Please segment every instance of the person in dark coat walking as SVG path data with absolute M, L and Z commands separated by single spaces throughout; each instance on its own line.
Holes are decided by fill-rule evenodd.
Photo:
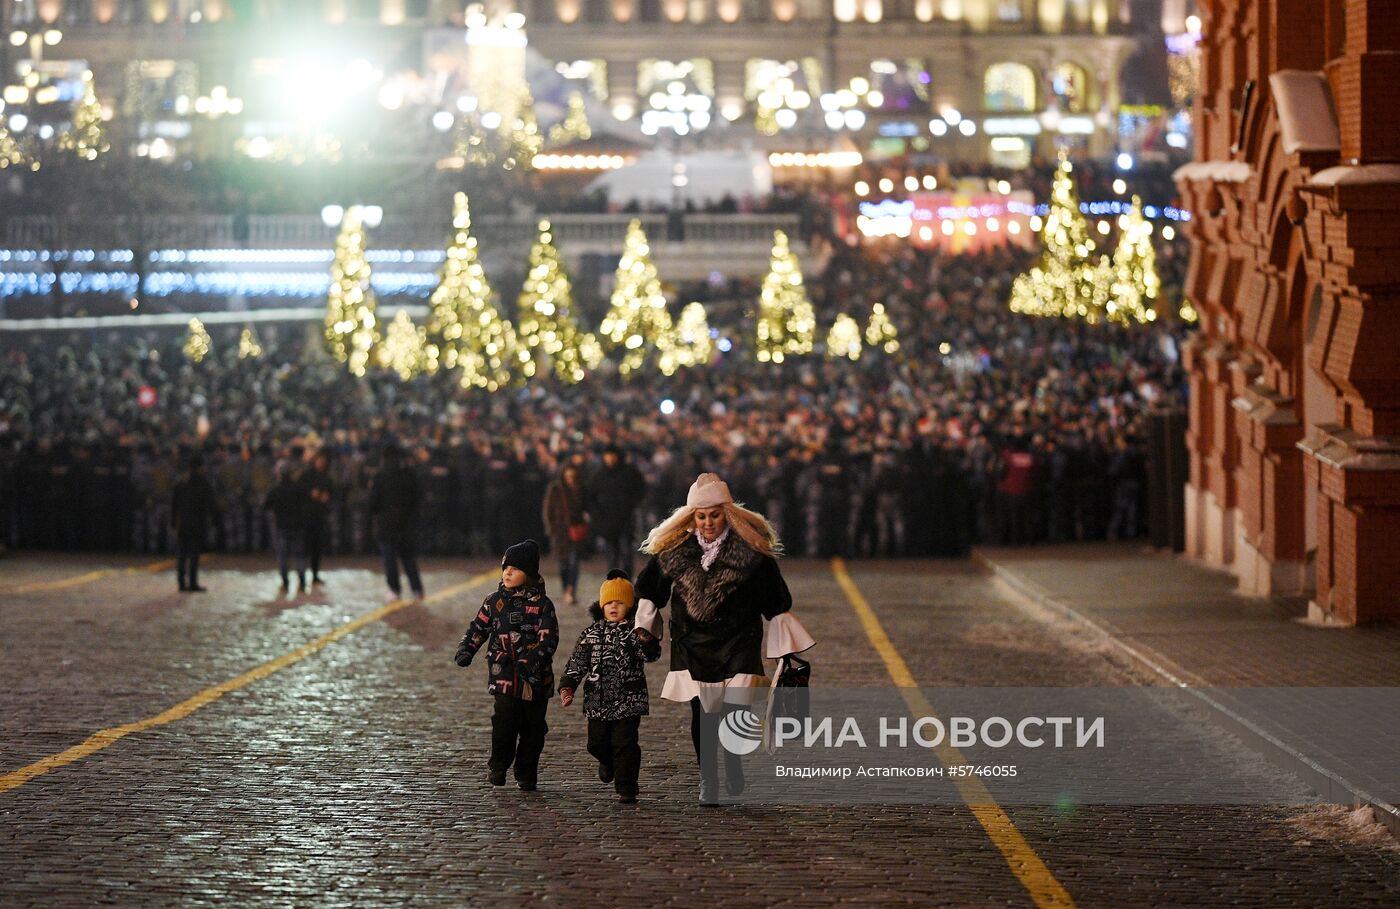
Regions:
M 369 500 L 369 512 L 375 524 L 375 531 L 382 555 L 389 600 L 398 600 L 401 595 L 399 568 L 401 562 L 415 599 L 423 600 L 424 591 L 416 560 L 416 528 L 422 497 L 421 487 L 413 470 L 404 464 L 402 452 L 396 445 L 390 444 L 383 449 L 381 469 L 375 477 Z
M 585 492 L 579 468 L 572 464 L 565 464 L 557 478 L 550 482 L 545 492 L 543 504 L 543 519 L 552 553 L 560 560 L 564 606 L 575 606 L 581 548 L 587 541 L 588 521 L 585 509 Z
M 603 538 L 605 559 L 608 565 L 620 568 L 631 575 L 633 564 L 635 512 L 645 496 L 646 488 L 645 479 L 637 468 L 626 461 L 621 450 L 616 446 L 609 446 L 603 456 L 603 464 L 594 477 L 591 485 L 588 508 L 594 534 Z
M 199 559 L 207 543 L 208 530 L 212 522 L 217 519 L 217 507 L 213 489 L 203 472 L 203 457 L 195 453 L 189 458 L 186 476 L 174 487 L 171 504 L 171 526 L 176 539 L 177 579 L 180 592 L 205 592 L 198 582 Z
M 304 546 L 307 522 L 311 503 L 307 487 L 296 479 L 294 464 L 287 462 L 279 465 L 277 472 L 278 481 L 264 501 L 261 509 L 271 516 L 273 525 L 273 542 L 281 582 L 280 593 L 285 595 L 289 589 L 289 571 L 294 561 L 298 580 L 298 595 L 306 593 L 306 551 Z
M 701 773 L 699 797 L 703 805 L 718 805 L 718 731 L 725 714 L 762 696 L 768 687 L 763 658 L 777 659 L 808 650 L 816 642 L 791 613 L 792 599 L 777 562 L 782 547 L 770 523 L 762 516 L 735 503 L 727 485 L 714 473 L 701 474 L 689 491 L 685 504 L 649 533 L 644 550 L 652 556 L 635 584 L 638 603 L 635 627 L 659 639 L 663 635 L 660 611 L 670 605 L 671 664 L 660 697 L 691 704 L 691 734 Z M 726 787 L 731 794 L 739 794 L 745 785 L 739 756 L 726 752 Z
M 306 496 L 306 509 L 304 531 L 304 548 L 311 575 L 311 584 L 321 586 L 320 567 L 328 538 L 327 527 L 334 495 L 334 489 L 329 470 L 330 461 L 326 451 L 317 451 L 310 467 L 302 475 L 301 480 Z

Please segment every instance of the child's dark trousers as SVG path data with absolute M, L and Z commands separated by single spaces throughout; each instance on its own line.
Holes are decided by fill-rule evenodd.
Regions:
M 615 789 L 619 795 L 634 796 L 638 793 L 638 781 L 641 759 L 641 752 L 638 742 L 641 716 L 614 720 L 588 719 L 588 752 L 602 764 L 612 767 Z
M 514 764 L 514 777 L 519 783 L 537 783 L 539 762 L 548 729 L 546 718 L 548 699 L 526 701 L 505 694 L 495 694 L 495 705 L 492 720 L 492 747 L 488 766 L 493 771 L 505 771 Z

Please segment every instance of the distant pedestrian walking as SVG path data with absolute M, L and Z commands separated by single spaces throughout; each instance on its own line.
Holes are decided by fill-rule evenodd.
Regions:
M 603 464 L 592 480 L 587 510 L 591 519 L 593 532 L 604 539 L 604 554 L 608 565 L 621 568 L 631 574 L 636 546 L 635 535 L 635 517 L 637 508 L 645 497 L 646 487 L 645 479 L 637 468 L 626 461 L 620 448 L 614 445 L 608 447 L 603 456 Z
M 298 582 L 297 594 L 306 593 L 306 555 L 304 545 L 305 529 L 310 501 L 307 490 L 296 478 L 294 465 L 288 462 L 278 466 L 277 483 L 269 493 L 263 504 L 263 511 L 270 515 L 273 525 L 273 542 L 281 583 L 280 592 L 285 595 L 289 589 L 289 571 L 294 563 Z
M 375 477 L 369 500 L 369 511 L 375 523 L 375 531 L 381 552 L 389 599 L 394 600 L 402 596 L 399 569 L 401 563 L 414 597 L 422 600 L 424 591 L 416 559 L 417 520 L 422 497 L 421 487 L 412 469 L 404 465 L 401 450 L 392 443 L 383 449 L 381 469 Z
M 206 546 L 210 526 L 217 518 L 217 505 L 213 489 L 203 472 L 203 457 L 195 453 L 189 457 L 186 476 L 173 488 L 170 511 L 171 524 L 176 540 L 177 573 L 178 587 L 181 592 L 204 592 L 206 588 L 200 587 L 198 575 L 200 557 Z

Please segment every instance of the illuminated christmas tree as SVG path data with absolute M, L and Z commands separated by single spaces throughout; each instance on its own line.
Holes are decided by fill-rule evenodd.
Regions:
M 508 138 L 509 151 L 505 165 L 508 170 L 513 166 L 525 171 L 533 169 L 535 156 L 542 151 L 544 144 L 544 135 L 540 127 L 534 108 L 534 100 L 527 83 L 521 90 L 515 114 L 511 122 Z
M 551 128 L 549 134 L 550 143 L 557 146 L 591 139 L 592 131 L 587 116 L 584 100 L 581 93 L 575 91 L 569 95 L 567 113 L 564 119 Z
M 461 386 L 483 388 L 493 391 L 509 383 L 514 352 L 514 333 L 508 322 L 502 318 L 495 304 L 494 295 L 479 260 L 477 242 L 472 235 L 468 199 L 465 193 L 457 193 L 454 198 L 453 233 L 447 248 L 445 262 L 439 273 L 439 283 L 431 295 L 429 320 L 427 328 L 426 367 L 430 370 L 441 368 L 462 370 Z
M 1154 305 L 1161 286 L 1155 263 L 1155 251 L 1152 241 L 1153 225 L 1142 216 L 1140 199 L 1135 196 L 1129 211 L 1120 217 L 1120 238 L 1113 257 L 1113 273 L 1112 297 L 1106 307 L 1106 316 L 1111 321 L 1127 324 L 1155 321 L 1157 316 Z
M 1043 250 L 1040 262 L 1029 271 L 1019 276 L 1013 284 L 1010 305 L 1013 312 L 1041 316 L 1061 316 L 1097 322 L 1104 316 L 1111 293 L 1112 271 L 1106 257 L 1096 255 L 1096 245 L 1090 234 L 1088 222 L 1080 210 L 1070 162 L 1063 155 L 1053 183 L 1049 210 L 1041 234 Z
M 0 120 L 0 171 L 13 166 L 18 167 L 25 166 L 29 163 L 27 157 L 19 143 L 11 133 L 6 129 L 3 120 Z
M 569 383 L 579 382 L 588 370 L 597 366 L 602 357 L 601 347 L 594 336 L 579 331 L 572 318 L 573 300 L 571 282 L 547 219 L 539 223 L 539 235 L 530 253 L 530 269 L 518 301 L 517 334 L 521 347 L 532 355 L 540 352 L 555 375 Z
M 805 290 L 800 266 L 796 254 L 791 251 L 786 233 L 775 230 L 769 270 L 764 279 L 759 302 L 756 350 L 758 361 L 781 363 L 788 355 L 809 354 L 814 347 L 815 319 L 812 304 Z
M 623 357 L 619 367 L 624 375 L 640 367 L 647 359 L 649 347 L 657 349 L 658 355 L 664 355 L 672 337 L 672 324 L 656 267 L 650 257 L 647 238 L 639 220 L 633 219 L 629 224 L 622 255 L 617 270 L 609 310 L 600 327 L 600 332 L 611 347 L 623 349 Z
M 182 348 L 185 357 L 192 363 L 201 363 L 211 350 L 213 340 L 199 318 L 191 318 L 188 323 L 188 334 Z
M 672 339 L 660 355 L 658 365 L 664 375 L 671 376 L 677 369 L 708 365 L 713 357 L 715 348 L 711 335 L 705 307 L 700 302 L 692 302 L 683 309 L 673 332 Z
M 425 370 L 428 363 L 426 330 L 414 324 L 407 311 L 400 309 L 391 321 L 379 353 L 382 365 L 396 373 L 402 380 L 407 381 Z
M 238 355 L 240 359 L 257 359 L 262 357 L 264 352 L 257 335 L 251 326 L 247 326 L 240 333 Z
M 899 345 L 896 328 L 890 319 L 883 304 L 876 302 L 872 307 L 872 311 L 865 330 L 865 340 L 870 347 L 876 350 L 881 350 L 887 354 L 892 354 L 898 351 Z
M 860 327 L 853 318 L 845 314 L 839 314 L 828 332 L 826 340 L 826 356 L 831 359 L 845 357 L 853 361 L 860 359 L 862 348 Z
M 71 129 L 60 135 L 57 145 L 61 150 L 70 151 L 83 160 L 93 160 L 110 149 L 102 124 L 102 108 L 95 91 L 92 73 L 88 71 L 83 74 L 83 95 L 74 112 Z
M 455 145 L 454 154 L 463 159 L 466 166 L 481 168 L 495 164 L 498 158 L 496 150 L 496 138 L 491 132 L 487 131 L 476 114 L 472 113 L 463 116 L 459 125 Z
M 352 375 L 363 376 L 370 363 L 373 350 L 379 341 L 376 313 L 376 299 L 371 283 L 371 270 L 366 258 L 366 238 L 361 209 L 352 206 L 346 209 L 336 243 L 324 322 L 324 336 L 328 352 L 338 362 L 346 364 Z

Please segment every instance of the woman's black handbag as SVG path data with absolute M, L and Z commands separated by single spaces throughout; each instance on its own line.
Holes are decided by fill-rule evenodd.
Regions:
M 810 712 L 809 691 L 811 664 L 792 653 L 780 659 L 769 694 L 762 741 L 763 749 L 769 754 L 774 753 L 775 747 L 772 740 L 772 731 L 778 717 L 788 717 L 801 721 L 806 719 Z
M 777 687 L 784 688 L 804 688 L 809 687 L 811 671 L 811 666 L 809 662 L 791 654 L 782 658 L 781 667 L 778 674 Z

